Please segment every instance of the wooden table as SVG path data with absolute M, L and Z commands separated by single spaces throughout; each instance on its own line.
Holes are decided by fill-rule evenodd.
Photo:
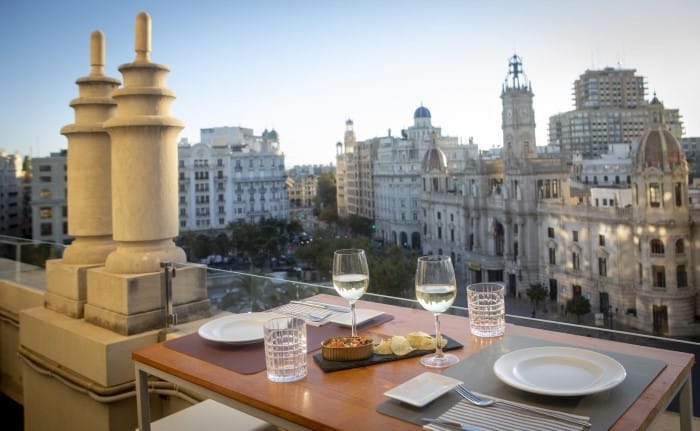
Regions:
M 387 399 L 382 393 L 425 371 L 418 358 L 411 358 L 368 367 L 329 373 L 325 373 L 309 358 L 308 376 L 300 381 L 289 383 L 273 383 L 268 380 L 265 372 L 248 375 L 239 374 L 166 347 L 160 343 L 132 352 L 136 372 L 139 427 L 142 431 L 149 431 L 150 417 L 147 377 L 153 375 L 287 429 L 340 430 L 388 429 L 395 430 L 419 430 L 416 425 L 376 412 L 375 407 Z M 508 324 L 506 330 L 507 334 L 514 334 L 574 345 L 584 348 L 598 349 L 664 360 L 668 365 L 652 382 L 628 410 L 621 416 L 612 429 L 624 431 L 648 428 L 665 409 L 676 394 L 680 393 L 681 431 L 691 431 L 692 403 L 690 378 L 695 356 L 690 354 L 524 327 Z M 393 315 L 394 319 L 379 326 L 371 328 L 372 332 L 387 334 L 404 334 L 415 331 L 433 332 L 434 322 L 432 314 L 421 310 L 360 301 L 357 306 L 382 310 Z M 464 358 L 490 344 L 491 340 L 471 336 L 466 317 L 443 315 L 441 319 L 442 331 L 465 345 L 464 349 L 453 351 L 459 358 Z M 328 295 L 317 295 L 316 300 L 343 305 L 343 299 Z

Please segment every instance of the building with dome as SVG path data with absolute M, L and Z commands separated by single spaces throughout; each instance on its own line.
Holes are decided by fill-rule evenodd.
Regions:
M 338 212 L 340 217 L 358 215 L 375 221 L 377 239 L 387 244 L 399 245 L 408 248 L 420 249 L 421 226 L 419 213 L 421 164 L 425 151 L 429 148 L 434 137 L 448 153 L 452 162 L 458 164 L 466 159 L 467 148 L 476 153 L 476 145 L 459 145 L 456 137 L 441 136 L 441 128 L 432 125 L 430 110 L 422 105 L 414 111 L 414 125 L 402 130 L 400 136 L 393 136 L 390 129 L 386 136 L 357 141 L 352 120 L 347 120 L 344 141 L 337 145 L 336 171 Z
M 388 136 L 367 141 L 376 146 L 377 156 L 373 164 L 376 234 L 383 242 L 418 249 L 421 254 L 450 254 L 457 273 L 465 283 L 491 281 L 504 282 L 509 296 L 524 296 L 531 283 L 546 286 L 550 306 L 564 308 L 567 301 L 580 294 L 591 302 L 592 312 L 604 315 L 607 322 L 618 322 L 642 330 L 670 336 L 700 335 L 698 290 L 695 284 L 700 277 L 698 261 L 693 245 L 700 237 L 700 208 L 690 204 L 687 160 L 671 126 L 666 123 L 668 112 L 656 96 L 645 108 L 649 119 L 641 139 L 611 146 L 603 158 L 582 158 L 580 152 L 572 163 L 566 154 L 540 154 L 536 150 L 532 85 L 523 71 L 521 58 L 513 55 L 501 93 L 503 148 L 497 157 L 480 154 L 473 145 L 458 145 L 456 139 L 442 136 L 439 128 L 433 127 L 429 109 L 422 106 L 414 112 L 414 126 L 402 131 L 401 137 Z

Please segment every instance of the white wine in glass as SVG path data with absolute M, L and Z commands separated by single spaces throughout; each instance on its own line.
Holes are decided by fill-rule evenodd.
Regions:
M 361 249 L 342 249 L 334 252 L 333 267 L 333 285 L 338 294 L 349 301 L 352 316 L 351 335 L 356 337 L 356 324 L 355 303 L 367 290 L 369 282 L 369 272 L 365 252 Z
M 423 308 L 434 313 L 435 319 L 435 327 L 436 349 L 435 353 L 423 356 L 420 361 L 424 366 L 435 368 L 445 368 L 457 363 L 458 359 L 455 355 L 443 353 L 442 348 L 439 315 L 452 305 L 456 296 L 456 278 L 450 256 L 437 256 L 425 256 L 418 258 L 415 281 L 416 297 Z

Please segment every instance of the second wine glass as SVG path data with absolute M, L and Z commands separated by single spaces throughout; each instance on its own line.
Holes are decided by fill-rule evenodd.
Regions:
M 351 336 L 357 336 L 356 323 L 355 303 L 367 290 L 369 282 L 369 272 L 365 252 L 361 249 L 342 249 L 334 252 L 333 267 L 333 285 L 338 294 L 349 301 L 352 321 L 351 326 Z
M 439 315 L 452 305 L 456 296 L 456 279 L 453 266 L 449 256 L 425 256 L 418 258 L 415 281 L 416 295 L 418 301 L 423 308 L 434 313 L 435 319 L 435 329 L 436 349 L 435 353 L 424 356 L 420 359 L 423 365 L 434 368 L 445 368 L 457 363 L 458 359 L 455 355 L 443 353 L 440 326 Z

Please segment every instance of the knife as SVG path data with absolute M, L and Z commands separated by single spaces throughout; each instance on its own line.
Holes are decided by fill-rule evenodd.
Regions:
M 421 418 L 421 420 L 432 423 L 454 428 L 463 431 L 486 431 L 484 429 L 466 424 L 453 421 L 445 420 L 437 418 Z
M 306 305 L 319 308 L 340 312 L 345 313 L 351 312 L 349 308 L 340 306 L 313 301 L 302 301 L 292 300 L 291 303 Z

